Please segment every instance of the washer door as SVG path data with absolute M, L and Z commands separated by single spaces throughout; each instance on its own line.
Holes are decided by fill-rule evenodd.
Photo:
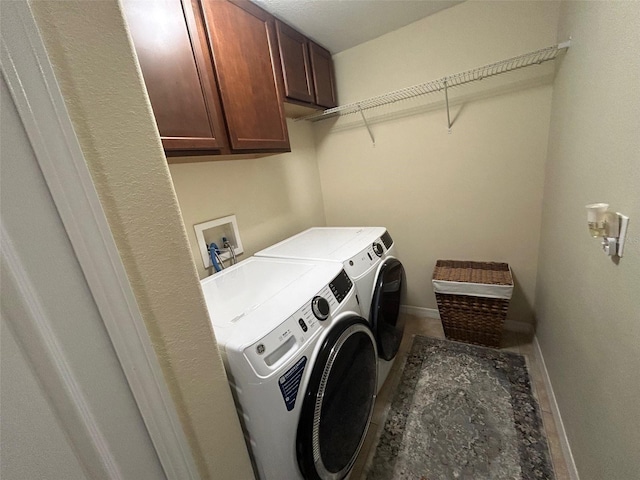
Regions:
M 316 359 L 304 399 L 297 433 L 296 446 L 299 467 L 305 479 L 344 479 L 352 467 L 364 440 L 371 417 L 376 396 L 377 370 L 377 353 L 375 339 L 366 321 L 355 315 L 340 322 L 332 328 L 323 343 Z
M 405 275 L 402 263 L 394 258 L 389 258 L 381 265 L 374 287 L 370 315 L 372 327 L 375 333 L 379 357 L 385 360 L 392 360 L 397 353 L 401 342 L 404 330 L 404 318 L 399 316 L 399 311 L 404 289 Z

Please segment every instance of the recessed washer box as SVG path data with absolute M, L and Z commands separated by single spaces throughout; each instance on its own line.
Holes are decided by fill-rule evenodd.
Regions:
M 204 267 L 208 269 L 212 267 L 211 259 L 209 255 L 208 246 L 214 241 L 220 249 L 220 256 L 221 260 L 228 260 L 231 256 L 230 252 L 222 247 L 222 237 L 226 237 L 232 246 L 236 257 L 244 252 L 243 247 L 240 237 L 236 217 L 235 215 L 231 215 L 194 225 L 195 232 Z

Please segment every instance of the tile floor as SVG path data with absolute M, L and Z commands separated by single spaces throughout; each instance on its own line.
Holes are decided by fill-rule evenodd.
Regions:
M 349 478 L 353 480 L 365 480 L 365 467 L 368 460 L 374 455 L 376 441 L 382 430 L 385 418 L 396 387 L 401 377 L 402 369 L 407 354 L 412 343 L 412 337 L 416 334 L 438 338 L 445 338 L 443 329 L 440 320 L 428 318 L 422 318 L 407 314 L 405 332 L 396 361 L 378 396 L 374 409 L 371 425 L 360 453 Z M 540 406 L 544 426 L 547 436 L 557 480 L 571 480 L 565 462 L 544 381 L 534 351 L 532 339 L 525 334 L 507 331 L 503 336 L 503 349 L 525 355 L 535 395 Z

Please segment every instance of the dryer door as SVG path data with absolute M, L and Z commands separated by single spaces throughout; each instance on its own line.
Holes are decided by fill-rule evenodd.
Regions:
M 399 311 L 404 289 L 405 275 L 402 263 L 394 258 L 389 258 L 381 265 L 374 287 L 370 314 L 371 324 L 376 336 L 379 357 L 385 360 L 392 360 L 398 351 L 404 331 L 404 318 L 399 316 Z
M 323 343 L 313 367 L 303 404 L 297 433 L 296 446 L 299 467 L 305 479 L 344 479 L 353 465 L 364 440 L 373 410 L 376 394 L 377 372 L 377 354 L 374 336 L 365 320 L 355 315 L 346 320 L 341 321 L 332 328 Z

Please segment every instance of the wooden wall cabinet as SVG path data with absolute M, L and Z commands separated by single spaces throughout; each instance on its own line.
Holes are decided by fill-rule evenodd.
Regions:
M 334 78 L 333 64 L 330 52 L 322 47 L 310 41 L 309 44 L 309 49 L 313 75 L 316 104 L 326 108 L 332 108 L 337 106 Z
M 124 11 L 141 67 L 160 134 L 167 156 L 180 156 L 212 154 L 262 153 L 291 151 L 283 106 L 282 81 L 274 18 L 247 0 L 155 0 L 151 2 L 124 0 Z
M 330 108 L 337 106 L 335 91 L 333 65 L 330 52 L 313 42 L 303 35 L 281 21 L 276 20 L 277 36 L 285 89 L 286 100 L 293 103 L 318 108 Z
M 311 65 L 308 46 L 309 41 L 306 37 L 289 26 L 278 20 L 276 20 L 278 43 L 284 80 L 285 93 L 287 100 L 294 100 L 310 104 L 315 103 L 315 97 Z
M 271 15 L 247 0 L 222 1 L 218 0 L 202 0 L 201 5 L 210 42 L 232 149 L 246 151 L 289 151 L 289 143 L 281 89 L 282 81 L 275 29 L 275 20 Z
M 179 151 L 185 154 L 201 151 L 218 153 L 228 150 L 227 133 L 223 118 L 216 80 L 210 59 L 202 22 L 189 1 L 171 0 L 156 0 L 149 2 L 130 0 L 123 2 L 124 11 L 142 71 L 164 148 L 168 152 Z

